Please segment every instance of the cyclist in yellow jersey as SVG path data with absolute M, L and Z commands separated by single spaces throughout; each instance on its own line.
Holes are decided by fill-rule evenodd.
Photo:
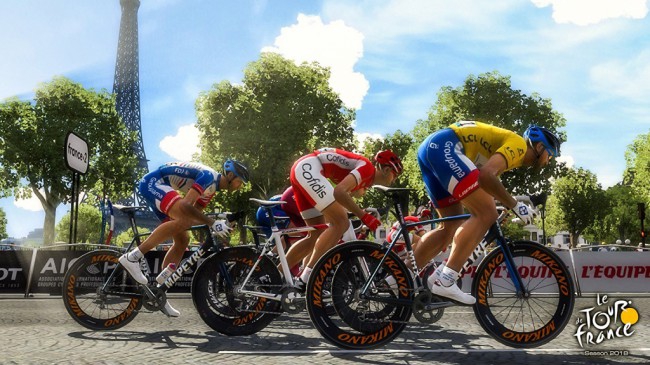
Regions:
M 504 172 L 522 166 L 541 168 L 547 165 L 550 158 L 559 155 L 560 141 L 552 132 L 545 128 L 532 125 L 520 136 L 511 131 L 476 121 L 461 121 L 428 136 L 418 149 L 418 163 L 430 198 L 440 217 L 455 216 L 463 213 L 463 206 L 470 212 L 470 218 L 465 221 L 450 221 L 439 224 L 437 228 L 425 234 L 416 248 L 415 253 L 418 267 L 422 267 L 443 249 L 453 242 L 449 259 L 428 278 L 427 283 L 432 293 L 466 305 L 473 305 L 476 301 L 474 297 L 461 291 L 456 284 L 460 269 L 497 217 L 495 198 L 512 210 L 526 224 L 532 223 L 532 210 L 524 204 L 516 201 L 506 190 L 498 177 Z

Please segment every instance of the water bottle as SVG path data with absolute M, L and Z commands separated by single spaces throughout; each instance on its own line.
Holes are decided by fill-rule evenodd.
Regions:
M 156 281 L 160 284 L 163 284 L 166 280 L 166 279 L 170 277 L 172 273 L 176 270 L 176 265 L 175 263 L 171 263 L 156 277 Z

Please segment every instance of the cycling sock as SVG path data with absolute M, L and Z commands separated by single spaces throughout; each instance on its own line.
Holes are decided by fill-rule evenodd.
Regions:
M 439 277 L 440 281 L 443 286 L 448 287 L 454 284 L 458 278 L 459 277 L 459 273 L 452 269 L 446 266 L 445 266 L 442 271 Z
M 127 254 L 127 260 L 132 262 L 136 262 L 140 260 L 143 256 L 142 252 L 138 249 L 140 248 L 136 248 Z
M 301 280 L 306 283 L 308 282 L 310 274 L 311 274 L 312 268 L 308 267 L 305 267 L 300 277 Z

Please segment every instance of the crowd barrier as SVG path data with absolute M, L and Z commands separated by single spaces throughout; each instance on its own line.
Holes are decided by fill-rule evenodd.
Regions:
M 571 271 L 575 282 L 576 291 L 579 296 L 605 292 L 647 295 L 650 291 L 650 251 L 639 252 L 635 251 L 601 252 L 577 250 L 558 250 L 558 254 Z M 27 297 L 31 294 L 42 294 L 61 295 L 62 277 L 76 259 L 91 249 L 103 248 L 97 245 L 66 245 L 32 249 L 24 249 L 17 246 L 10 249 L 0 250 L 0 294 L 23 294 Z M 146 256 L 152 281 L 158 274 L 166 251 L 150 251 Z M 549 272 L 524 262 L 519 269 L 523 278 L 551 275 Z M 193 272 L 190 271 L 183 276 L 169 292 L 190 293 Z M 477 266 L 472 266 L 462 277 L 464 290 L 469 290 Z M 192 253 L 187 251 L 185 257 Z

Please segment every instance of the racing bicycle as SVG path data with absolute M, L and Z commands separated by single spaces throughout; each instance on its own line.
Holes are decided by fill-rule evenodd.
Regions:
M 421 323 L 433 323 L 439 318 L 441 309 L 456 305 L 447 299 L 432 294 L 426 284 L 426 279 L 419 276 L 407 228 L 415 225 L 467 219 L 469 214 L 434 219 L 413 223 L 405 223 L 402 209 L 403 201 L 408 201 L 409 189 L 374 186 L 392 199 L 395 214 L 401 226 L 396 236 L 402 235 L 412 267 L 407 266 L 392 250 L 396 241 L 381 244 L 365 241 L 355 241 L 336 246 L 323 255 L 314 267 L 307 284 L 306 307 L 313 324 L 324 338 L 339 347 L 349 349 L 367 349 L 383 346 L 398 336 L 408 323 L 412 315 Z M 500 225 L 510 213 L 504 209 L 468 261 L 467 268 L 492 241 L 497 246 L 482 259 L 475 272 L 470 291 L 477 301 L 473 308 L 475 315 L 483 329 L 496 340 L 511 347 L 530 348 L 545 344 L 560 334 L 569 321 L 575 301 L 574 285 L 569 269 L 553 251 L 535 242 L 522 240 L 512 241 L 504 237 Z M 517 197 L 519 201 L 533 204 L 529 197 Z M 331 281 L 328 291 L 324 283 Z M 326 309 L 334 306 L 335 312 Z
M 282 313 L 295 314 L 305 310 L 304 295 L 299 292 L 286 259 L 286 254 L 282 242 L 282 236 L 300 234 L 316 230 L 326 229 L 329 225 L 323 224 L 293 228 L 279 229 L 276 222 L 279 217 L 274 217 L 272 208 L 285 202 L 250 198 L 251 201 L 264 208 L 268 213 L 271 225 L 271 236 L 262 243 L 256 241 L 256 246 L 236 247 L 229 247 L 210 257 L 200 266 L 195 275 L 196 279 L 192 285 L 192 293 L 201 294 L 194 297 L 201 317 L 211 328 L 225 335 L 234 336 L 250 335 L 261 330 Z M 262 227 L 244 226 L 252 231 L 257 238 L 257 233 Z M 197 303 L 198 299 L 205 302 Z
M 161 310 L 166 302 L 166 293 L 186 273 L 190 273 L 206 256 L 213 255 L 221 250 L 221 243 L 211 234 L 208 225 L 199 225 L 189 229 L 198 232 L 206 239 L 199 248 L 179 264 L 177 269 L 160 285 L 154 280 L 153 284 L 141 285 L 133 279 L 118 261 L 123 252 L 113 249 L 101 249 L 88 252 L 77 259 L 70 267 L 64 276 L 62 294 L 65 308 L 72 318 L 81 325 L 91 330 L 113 330 L 123 327 L 132 321 L 143 308 L 152 312 Z M 136 212 L 147 208 L 113 205 L 114 208 L 120 210 L 128 216 L 134 236 L 126 251 L 141 244 L 141 238 L 149 234 L 138 234 L 135 218 Z M 208 301 L 201 297 L 205 292 L 196 292 L 192 292 L 197 311 L 205 314 Z M 238 219 L 243 213 L 218 215 L 231 222 Z M 145 276 L 149 277 L 149 268 L 144 258 L 139 262 Z M 192 279 L 194 283 L 198 279 L 195 274 Z

